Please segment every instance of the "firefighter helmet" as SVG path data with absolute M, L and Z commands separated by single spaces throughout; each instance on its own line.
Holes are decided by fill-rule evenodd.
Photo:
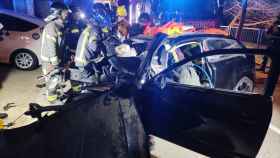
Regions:
M 56 19 L 61 17 L 61 15 L 62 11 L 67 10 L 68 12 L 72 12 L 71 11 L 67 5 L 63 3 L 59 2 L 54 2 L 50 7 L 50 13 L 48 17 L 46 18 L 45 19 L 46 22 L 52 21 Z
M 100 27 L 102 30 L 103 31 L 104 29 L 104 32 L 110 31 L 114 26 L 114 15 L 110 8 L 105 5 L 101 3 L 96 3 L 94 4 L 93 4 L 90 10 L 89 15 L 89 22 L 93 25 Z

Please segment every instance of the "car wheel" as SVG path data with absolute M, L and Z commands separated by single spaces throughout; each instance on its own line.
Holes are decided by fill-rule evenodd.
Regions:
M 17 68 L 23 70 L 33 70 L 38 67 L 38 60 L 37 56 L 33 53 L 26 50 L 21 50 L 17 52 L 16 53 L 13 57 L 13 63 L 16 67 Z
M 236 84 L 234 88 L 235 91 L 244 92 L 253 92 L 254 88 L 254 84 L 253 80 L 246 76 L 245 76 L 241 78 Z

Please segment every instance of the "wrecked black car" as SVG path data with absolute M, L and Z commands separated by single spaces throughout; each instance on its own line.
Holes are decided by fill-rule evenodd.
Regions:
M 239 54 L 229 55 L 212 56 L 205 58 L 193 65 L 198 72 L 200 76 L 200 84 L 202 84 L 217 88 L 221 88 L 234 90 L 239 91 L 247 91 L 252 92 L 255 85 L 255 60 L 254 56 Z M 152 70 L 156 73 L 161 70 L 166 68 L 173 64 L 178 62 L 186 58 L 189 58 L 207 51 L 225 49 L 245 49 L 244 45 L 238 41 L 232 38 L 227 37 L 223 35 L 219 35 L 196 33 L 188 33 L 188 34 L 172 37 L 168 37 L 164 42 L 160 43 L 157 53 L 153 57 L 151 65 Z M 140 36 L 133 38 L 137 46 L 147 46 L 151 39 L 148 37 Z M 178 81 L 180 77 L 179 78 L 178 73 L 176 77 L 176 74 L 173 79 Z
M 131 61 L 136 69 L 133 73 L 123 74 L 115 84 L 103 91 L 92 91 L 92 93 L 82 94 L 73 98 L 64 106 L 56 106 L 44 107 L 34 104 L 30 104 L 30 110 L 24 114 L 39 118 L 37 122 L 21 128 L 0 131 L 0 150 L 2 158 L 27 157 L 45 158 L 50 157 L 79 157 L 83 158 L 92 157 L 103 158 L 124 157 L 133 157 L 144 158 L 149 157 L 149 135 L 154 135 L 199 153 L 212 157 L 255 157 L 263 141 L 269 126 L 272 113 L 272 102 L 271 98 L 279 75 L 279 56 L 265 50 L 253 50 L 244 48 L 241 44 L 231 39 L 223 39 L 219 37 L 191 36 L 185 42 L 183 37 L 179 37 L 172 40 L 163 34 L 159 34 L 150 42 L 148 51 L 138 57 L 130 57 L 123 59 Z M 259 55 L 265 55 L 271 58 L 270 72 L 264 86 L 255 85 L 256 71 Z M 242 85 L 236 89 L 236 85 L 241 78 L 248 77 L 253 83 L 252 87 Z M 227 41 L 216 46 L 210 45 L 211 39 Z M 47 111 L 56 111 L 55 115 L 47 116 L 42 114 Z M 120 63 L 124 70 L 133 67 Z M 234 78 L 234 82 L 227 83 L 229 78 Z M 204 47 L 209 41 L 208 48 Z

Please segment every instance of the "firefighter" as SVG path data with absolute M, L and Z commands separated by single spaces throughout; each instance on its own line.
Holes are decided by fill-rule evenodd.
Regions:
M 85 15 L 83 11 L 77 6 L 70 6 L 70 8 L 72 12 L 72 14 L 71 14 L 66 27 L 65 36 L 65 60 L 69 65 L 73 64 L 76 50 L 79 38 L 83 30 L 85 29 L 86 25 Z
M 46 77 L 47 99 L 50 103 L 52 103 L 58 100 L 58 95 L 57 90 L 59 83 L 61 80 L 61 75 L 59 75 L 59 67 L 61 67 L 65 65 L 61 62 L 63 58 L 62 42 L 63 34 L 65 26 L 66 21 L 70 12 L 70 11 L 66 5 L 62 3 L 56 2 L 52 4 L 51 9 L 51 14 L 45 19 L 48 23 L 47 24 L 44 28 L 42 38 L 41 55 L 42 67 L 43 75 Z
M 75 57 L 75 65 L 81 70 L 82 74 L 81 73 L 82 78 L 92 79 L 96 83 L 104 79 L 102 77 L 103 72 L 100 68 L 100 64 L 95 64 L 101 61 L 105 58 L 110 59 L 110 61 L 113 61 L 112 57 L 115 55 L 115 48 L 120 45 L 127 39 L 128 34 L 128 30 L 126 30 L 126 23 L 118 23 L 116 19 L 121 19 L 118 17 L 123 17 L 124 13 L 123 9 L 118 9 L 113 10 L 109 7 L 103 4 L 99 3 L 95 3 L 92 8 L 89 17 L 89 23 L 88 25 L 81 35 L 79 40 Z
M 88 22 L 87 26 L 82 33 L 79 39 L 77 49 L 75 56 L 75 66 L 79 68 L 81 72 L 82 79 L 87 79 L 95 81 L 97 84 L 98 78 L 101 72 L 97 68 L 95 63 L 101 61 L 104 57 L 104 48 L 102 44 L 103 39 L 105 39 L 110 33 L 113 26 L 113 18 L 115 18 L 111 14 L 110 8 L 103 4 L 99 3 L 94 3 L 89 11 L 88 18 L 89 22 Z
M 123 19 L 117 23 L 116 32 L 117 35 L 121 42 L 123 42 L 127 40 L 128 40 L 130 35 L 129 34 L 129 27 L 130 27 L 128 22 L 124 19 Z
M 140 34 L 144 34 L 144 31 L 146 27 L 153 26 L 152 18 L 151 18 L 149 14 L 144 12 L 143 14 L 142 12 L 138 19 L 138 23 L 132 25 L 130 29 L 130 33 L 131 37 L 134 36 L 136 36 Z

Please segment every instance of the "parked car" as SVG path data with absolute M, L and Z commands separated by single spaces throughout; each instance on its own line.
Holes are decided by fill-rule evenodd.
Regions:
M 30 104 L 30 110 L 24 114 L 40 119 L 25 127 L 0 131 L 0 150 L 2 158 L 15 158 L 28 157 L 33 158 L 62 157 L 79 157 L 83 158 L 94 157 L 105 157 L 109 158 L 122 157 L 149 158 L 149 135 L 154 135 L 204 155 L 212 157 L 226 157 L 231 158 L 242 157 L 256 157 L 266 134 L 272 117 L 272 97 L 279 75 L 280 61 L 279 54 L 272 53 L 265 50 L 252 50 L 244 48 L 226 49 L 217 49 L 204 51 L 193 54 L 187 54 L 189 57 L 168 60 L 168 54 L 159 52 L 167 52 L 181 45 L 176 42 L 181 41 L 185 47 L 185 42 L 179 38 L 171 40 L 161 33 L 151 41 L 147 52 L 137 57 L 128 57 L 123 59 L 133 61 L 129 68 L 134 66 L 136 70 L 134 75 L 129 74 L 120 74 L 113 86 L 109 85 L 98 85 L 85 93 L 71 98 L 65 106 L 54 106 L 42 107 L 36 104 Z M 251 57 L 258 54 L 267 55 L 272 61 L 270 75 L 264 87 L 263 93 L 237 91 L 230 89 L 206 85 L 193 85 L 203 77 L 193 65 L 198 64 L 205 75 L 207 71 L 204 60 L 208 59 L 210 63 L 216 61 L 234 59 L 244 62 L 240 57 L 247 59 L 244 66 L 251 64 Z M 183 65 L 183 70 L 188 70 L 189 74 L 184 72 L 189 82 L 177 82 L 171 79 Z M 58 112 L 51 116 L 41 114 L 50 111 Z M 233 73 L 224 72 L 228 78 L 234 77 Z M 157 61 L 164 65 L 156 65 Z M 173 41 L 174 47 L 170 46 Z M 223 66 L 219 65 L 217 69 Z
M 0 9 L 0 23 L 2 23 L 4 27 L 1 31 L 0 36 L 0 62 L 5 63 L 14 64 L 18 68 L 24 70 L 32 70 L 38 67 L 40 62 L 39 58 L 41 43 L 41 36 L 42 28 L 45 23 L 41 20 L 37 18 L 26 15 L 16 13 L 10 10 Z
M 0 23 L 0 32 L 3 28 L 3 25 L 4 24 Z

